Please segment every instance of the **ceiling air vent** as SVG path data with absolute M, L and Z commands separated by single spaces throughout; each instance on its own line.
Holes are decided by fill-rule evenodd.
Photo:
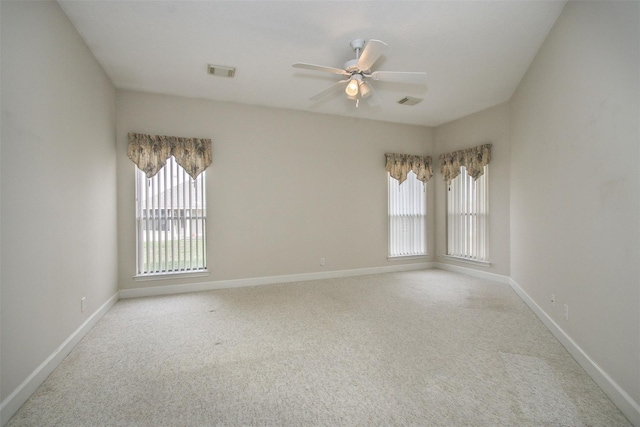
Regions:
M 223 66 L 208 64 L 208 74 L 216 76 L 224 77 L 228 77 L 230 78 L 234 77 L 236 71 L 235 67 L 231 67 Z
M 402 105 L 412 106 L 417 104 L 421 102 L 423 100 L 422 99 L 411 97 L 404 97 L 397 102 Z

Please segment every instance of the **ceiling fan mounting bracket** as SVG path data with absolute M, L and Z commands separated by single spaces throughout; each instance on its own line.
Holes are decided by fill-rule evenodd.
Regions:
M 358 50 L 362 50 L 364 46 L 365 42 L 363 39 L 354 39 L 356 40 L 352 40 L 350 44 L 353 50 L 357 52 Z

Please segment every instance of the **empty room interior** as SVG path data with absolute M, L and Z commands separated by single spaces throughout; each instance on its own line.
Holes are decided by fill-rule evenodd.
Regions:
M 225 425 L 640 426 L 640 2 L 636 1 L 399 1 L 0 1 L 1 84 L 0 215 L 0 426 Z

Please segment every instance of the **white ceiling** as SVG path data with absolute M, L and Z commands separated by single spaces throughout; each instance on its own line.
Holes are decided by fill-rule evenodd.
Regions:
M 507 101 L 513 93 L 564 5 L 564 1 L 195 1 L 145 1 L 59 0 L 61 6 L 117 88 L 324 113 L 419 125 L 435 126 Z M 304 62 L 340 68 L 355 55 L 349 44 L 355 38 L 384 40 L 389 46 L 372 69 L 390 71 L 425 71 L 428 75 L 428 87 L 385 82 L 373 83 L 382 104 L 375 108 L 361 103 L 359 108 L 340 91 L 314 103 L 308 98 L 338 80 L 340 76 L 293 68 L 294 62 Z M 211 76 L 206 73 L 208 63 L 238 67 L 233 79 Z M 404 106 L 396 103 L 406 95 L 425 99 L 417 106 Z

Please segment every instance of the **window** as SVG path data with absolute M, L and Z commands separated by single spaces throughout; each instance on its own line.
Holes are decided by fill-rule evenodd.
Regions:
M 483 167 L 484 174 L 474 181 L 467 172 L 465 167 L 461 167 L 460 175 L 452 180 L 447 192 L 447 255 L 472 261 L 489 262 L 488 245 L 488 164 Z
M 206 270 L 206 212 L 205 189 L 205 171 L 194 180 L 186 172 L 171 156 L 161 170 L 149 180 L 145 173 L 136 167 L 136 202 L 137 276 L 202 271 Z
M 402 184 L 398 184 L 398 180 L 388 175 L 389 243 L 389 257 L 413 256 L 422 256 L 427 254 L 426 239 L 426 187 L 424 183 L 418 180 L 414 172 L 409 172 L 406 179 Z

